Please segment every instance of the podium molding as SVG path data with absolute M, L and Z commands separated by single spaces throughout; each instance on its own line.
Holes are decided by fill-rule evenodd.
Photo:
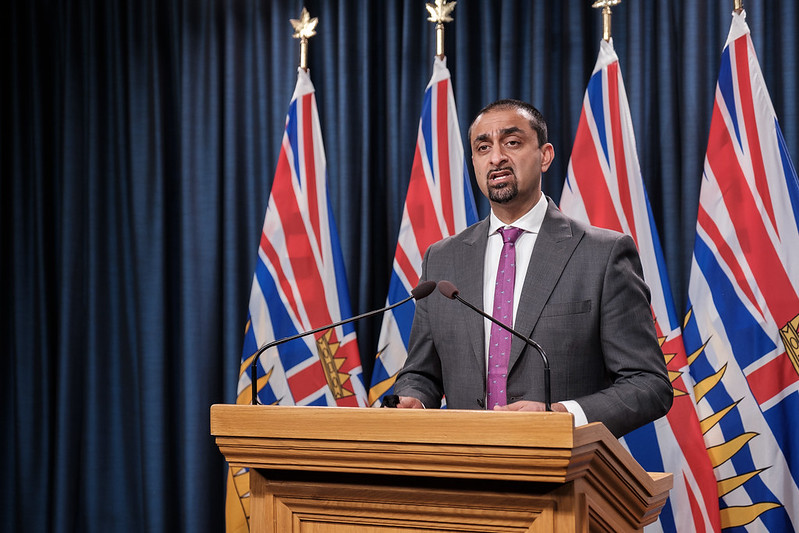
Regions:
M 671 473 L 647 473 L 601 423 L 574 428 L 570 413 L 546 413 L 233 405 L 211 406 L 211 434 L 232 468 L 250 468 L 250 529 L 254 532 L 352 533 L 466 532 L 637 531 L 657 519 L 672 485 Z

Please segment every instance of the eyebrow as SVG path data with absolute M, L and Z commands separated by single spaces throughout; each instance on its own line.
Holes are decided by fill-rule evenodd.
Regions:
M 519 127 L 514 126 L 500 130 L 499 135 L 500 137 L 504 137 L 511 134 L 518 133 L 522 131 Z M 485 141 L 490 138 L 490 134 L 486 133 L 479 135 L 474 139 L 474 143 Z

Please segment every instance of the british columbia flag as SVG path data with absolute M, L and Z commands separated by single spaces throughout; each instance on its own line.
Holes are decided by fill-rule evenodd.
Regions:
M 696 382 L 695 393 L 706 445 L 718 480 L 722 527 L 735 531 L 795 531 L 799 529 L 799 316 L 799 185 L 759 65 L 743 11 L 733 14 L 731 28 L 722 55 L 702 179 L 690 282 L 687 320 L 684 330 L 686 348 L 693 353 L 689 371 Z
M 657 523 L 647 528 L 653 531 L 719 531 L 719 515 L 715 480 L 703 442 L 693 396 L 693 384 L 688 373 L 688 363 L 659 240 L 639 165 L 631 116 L 617 56 L 611 41 L 602 41 L 597 62 L 587 87 L 560 205 L 563 212 L 591 224 L 629 234 L 634 238 L 641 258 L 645 279 L 651 290 L 653 313 L 660 342 L 674 390 L 674 405 L 666 416 L 625 436 L 623 442 L 646 470 L 673 472 L 674 487 Z
M 430 245 L 443 238 L 459 232 L 478 220 L 462 143 L 450 75 L 445 59 L 437 58 L 434 63 L 433 74 L 425 92 L 409 186 L 405 203 L 389 286 L 387 306 L 408 297 L 420 279 L 423 254 Z M 385 314 L 380 333 L 378 351 L 372 376 L 369 403 L 374 406 L 379 405 L 383 396 L 391 393 L 396 375 L 407 358 L 407 347 L 416 303 L 400 306 Z
M 251 291 L 238 388 L 237 403 L 249 403 L 252 391 L 251 361 L 255 353 L 262 344 L 352 317 L 340 245 L 327 191 L 326 161 L 313 84 L 307 71 L 299 69 L 297 85 L 289 107 L 284 135 L 266 212 Z M 366 392 L 355 332 L 352 323 L 284 344 L 266 351 L 260 359 L 257 382 L 258 400 L 263 404 L 366 407 Z M 245 468 L 234 473 L 230 468 L 228 483 L 228 532 L 232 531 L 231 514 L 248 515 L 249 479 Z

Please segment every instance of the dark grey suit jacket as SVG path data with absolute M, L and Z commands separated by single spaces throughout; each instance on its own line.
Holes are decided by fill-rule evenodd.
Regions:
M 549 197 L 547 211 L 533 250 L 513 328 L 537 341 L 547 353 L 551 369 L 552 401 L 576 400 L 590 421 L 602 421 L 617 437 L 666 414 L 674 397 L 655 331 L 649 297 L 636 247 L 629 236 L 579 223 L 563 215 Z M 428 407 L 438 407 L 444 394 L 449 409 L 483 409 L 485 394 L 485 336 L 482 317 L 457 301 L 448 299 L 437 292 L 418 302 L 410 339 L 408 358 L 395 383 L 395 394 L 419 398 Z M 424 255 L 422 280 L 451 280 L 464 299 L 482 308 L 484 257 L 488 236 L 489 220 L 485 219 L 460 233 L 432 245 Z M 543 401 L 543 366 L 539 354 L 514 336 L 508 375 L 508 403 L 520 400 Z

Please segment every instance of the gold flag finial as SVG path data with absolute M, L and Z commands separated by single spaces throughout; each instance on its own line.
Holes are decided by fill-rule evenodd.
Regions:
M 307 9 L 303 7 L 299 20 L 295 19 L 289 19 L 295 31 L 292 37 L 300 39 L 301 43 L 300 54 L 300 68 L 307 71 L 307 59 L 308 39 L 316 34 L 315 28 L 318 22 L 318 17 L 311 18 Z
M 427 2 L 426 8 L 430 15 L 428 21 L 436 23 L 436 55 L 440 58 L 444 59 L 444 22 L 450 22 L 454 19 L 450 16 L 457 3 L 456 1 L 449 2 L 446 0 L 436 0 L 434 5 Z
M 743 0 L 734 0 L 734 12 L 739 13 L 743 10 Z
M 611 39 L 611 6 L 615 6 L 621 3 L 621 0 L 596 0 L 592 5 L 593 8 L 602 8 L 603 22 L 603 40 L 608 41 Z

